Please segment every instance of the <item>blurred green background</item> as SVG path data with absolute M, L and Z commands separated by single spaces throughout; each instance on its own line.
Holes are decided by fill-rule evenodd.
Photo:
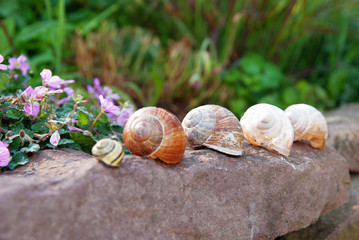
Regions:
M 114 86 L 123 98 L 132 100 L 138 107 L 153 105 L 162 106 L 172 111 L 182 118 L 187 111 L 201 104 L 212 103 L 227 107 L 240 117 L 249 106 L 262 102 L 270 103 L 283 108 L 295 103 L 307 103 L 325 111 L 349 102 L 359 101 L 359 1 L 355 0 L 236 0 L 96 0 L 46 0 L 40 1 L 13 0 L 0 2 L 0 53 L 6 58 L 22 54 L 27 55 L 36 80 L 41 83 L 40 73 L 43 68 L 52 69 L 54 73 L 66 79 L 75 78 L 80 89 L 97 77 L 105 84 Z

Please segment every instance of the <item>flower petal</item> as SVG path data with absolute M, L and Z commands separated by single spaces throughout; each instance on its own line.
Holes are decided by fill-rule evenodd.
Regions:
M 10 160 L 10 152 L 8 148 L 4 147 L 0 147 L 0 167 L 4 167 L 7 166 Z
M 50 139 L 50 143 L 55 146 L 57 146 L 59 142 L 60 138 L 60 135 L 58 131 L 56 130 L 52 135 Z
M 31 102 L 27 104 L 24 107 L 25 112 L 30 115 L 33 116 L 37 116 L 39 114 L 40 108 L 40 104 L 37 102 Z
M 41 73 L 40 74 L 41 77 L 44 83 L 46 83 L 52 76 L 52 71 L 48 69 L 43 69 Z
M 0 70 L 7 70 L 8 67 L 6 66 L 8 65 L 0 64 Z M 0 60 L 0 62 L 1 62 L 1 61 Z

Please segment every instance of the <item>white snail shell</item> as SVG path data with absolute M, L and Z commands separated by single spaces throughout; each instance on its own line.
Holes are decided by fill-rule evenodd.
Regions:
M 99 140 L 93 147 L 92 150 L 92 155 L 97 159 L 109 166 L 118 167 L 120 164 L 124 156 L 124 149 L 121 143 L 115 140 L 107 138 Z
M 240 121 L 244 135 L 245 139 L 250 143 L 257 146 L 261 146 L 269 150 L 276 152 L 285 156 L 289 156 L 292 147 L 294 134 L 292 125 L 290 121 L 284 112 L 284 111 L 277 107 L 269 104 L 261 103 L 262 104 L 257 104 L 249 108 L 244 114 Z
M 285 111 L 292 124 L 294 131 L 294 141 L 304 140 L 308 140 L 311 146 L 315 148 L 325 148 L 325 142 L 327 137 L 328 129 L 327 123 L 325 118 L 321 112 L 315 108 L 309 105 L 305 104 L 295 104 L 288 107 Z
M 230 111 L 223 107 L 216 105 L 204 105 L 191 110 L 185 117 L 182 122 L 183 127 L 187 138 L 188 145 L 193 148 L 204 146 L 227 154 L 237 156 L 242 155 L 242 145 L 244 139 L 238 118 Z
M 146 107 L 136 111 L 134 114 L 132 114 L 126 123 L 123 133 L 124 145 L 135 155 L 142 156 L 146 156 L 151 159 L 155 159 L 157 158 L 167 163 L 176 163 L 181 160 L 185 150 L 186 142 L 186 138 L 181 123 L 176 116 L 164 109 L 156 107 Z

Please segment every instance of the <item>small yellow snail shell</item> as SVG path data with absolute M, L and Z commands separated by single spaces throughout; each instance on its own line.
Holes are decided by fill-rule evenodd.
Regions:
M 304 140 L 308 140 L 311 146 L 315 148 L 320 148 L 320 149 L 325 147 L 325 141 L 327 136 L 328 128 L 327 123 L 325 118 L 321 112 L 315 108 L 309 105 L 305 104 L 295 104 L 288 107 L 285 111 L 292 124 L 294 131 L 294 141 Z
M 232 112 L 225 108 L 217 105 L 204 105 L 191 110 L 185 117 L 182 122 L 183 127 L 187 138 L 188 145 L 193 148 L 204 146 L 227 154 L 237 156 L 242 155 L 242 145 L 244 138 L 241 129 L 239 120 Z
M 250 143 L 257 146 L 261 146 L 269 150 L 276 152 L 285 156 L 289 156 L 292 147 L 294 134 L 292 125 L 290 121 L 286 115 L 283 110 L 275 106 L 268 104 L 260 103 L 262 104 L 257 104 L 249 108 L 244 114 L 240 121 L 244 135 L 245 139 Z
M 181 160 L 185 150 L 186 138 L 180 122 L 176 116 L 164 109 L 155 107 L 146 107 L 136 111 L 128 120 L 124 128 L 123 137 L 125 146 L 135 155 L 142 156 L 146 156 L 151 159 L 155 159 L 157 158 L 167 163 L 176 163 Z
M 105 164 L 109 166 L 115 167 L 119 166 L 124 156 L 124 149 L 121 143 L 117 141 L 110 139 L 107 138 L 99 140 L 93 147 L 92 150 L 92 155 L 97 159 Z

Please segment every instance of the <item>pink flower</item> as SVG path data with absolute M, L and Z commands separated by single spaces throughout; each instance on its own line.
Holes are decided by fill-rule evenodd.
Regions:
M 94 86 L 94 87 L 98 93 L 98 94 L 103 95 L 104 93 L 103 94 L 102 89 L 100 84 L 100 80 L 98 78 L 94 78 L 93 82 Z
M 120 110 L 118 106 L 114 105 L 113 103 L 106 99 L 105 100 L 101 94 L 99 97 L 99 99 L 101 106 L 101 111 L 103 111 L 114 115 L 117 116 L 120 114 Z
M 51 70 L 47 69 L 43 69 L 41 73 L 40 74 L 41 77 L 43 81 L 44 82 L 48 81 L 52 76 L 52 74 Z
M 39 114 L 40 110 L 40 104 L 37 102 L 28 101 L 30 102 L 26 104 L 25 103 L 24 109 L 26 113 L 32 116 L 37 116 Z
M 62 90 L 69 96 L 73 95 L 74 91 L 74 89 L 70 87 L 66 87 Z
M 72 126 L 68 126 L 69 131 L 72 132 L 83 132 L 83 130 L 79 128 Z
M 0 167 L 4 167 L 7 166 L 10 160 L 10 152 L 8 148 L 7 149 L 8 145 L 9 144 L 4 143 L 0 141 Z
M 20 55 L 18 58 L 14 58 L 14 57 L 9 59 L 9 66 L 8 66 L 11 70 L 20 69 L 22 73 L 22 75 L 26 75 L 27 74 L 29 69 L 29 64 L 25 61 L 27 61 L 27 59 L 24 55 Z
M 60 135 L 58 131 L 56 130 L 52 135 L 50 138 L 50 143 L 55 146 L 57 146 L 59 142 L 60 138 Z
M 31 94 L 31 98 L 32 97 L 37 100 L 42 100 L 45 96 L 48 90 L 48 88 L 41 86 L 39 86 L 35 88 Z
M 70 100 L 72 95 L 73 95 L 74 91 L 74 89 L 70 87 L 66 87 L 63 89 L 63 93 L 64 91 L 68 96 L 61 99 L 56 102 L 57 105 L 61 105 Z
M 129 104 L 127 107 L 126 104 L 125 105 L 121 110 L 120 114 L 117 119 L 116 121 L 119 125 L 123 127 L 127 121 L 128 119 L 132 114 L 134 110 L 134 106 Z
M 34 91 L 34 90 L 30 85 L 26 90 L 25 89 L 21 95 L 26 97 L 27 99 L 31 96 Z
M 93 82 L 93 86 L 91 85 L 87 85 L 86 87 L 87 91 L 91 93 L 95 93 L 98 96 L 102 95 L 104 98 L 113 103 L 115 103 L 113 102 L 121 99 L 121 98 L 117 93 L 113 93 L 113 90 L 110 88 L 106 86 L 102 88 L 100 84 L 100 80 L 98 78 L 94 78 Z
M 48 69 L 43 69 L 40 75 L 43 81 L 43 85 L 49 87 L 53 90 L 53 89 L 57 89 L 61 88 L 65 85 L 76 82 L 73 80 L 64 80 L 62 79 L 58 76 L 52 76 L 52 71 Z
M 30 86 L 19 95 L 18 93 L 18 99 L 19 97 L 20 101 L 24 103 L 24 102 L 34 100 L 42 100 L 45 96 L 52 95 L 58 93 L 62 93 L 63 91 L 62 89 L 54 90 L 50 90 L 47 88 L 43 86 L 39 86 L 34 89 Z
M 7 70 L 7 65 L 1 64 L 0 65 L 0 70 Z M 2 63 L 4 59 L 4 58 L 0 53 L 0 63 Z

